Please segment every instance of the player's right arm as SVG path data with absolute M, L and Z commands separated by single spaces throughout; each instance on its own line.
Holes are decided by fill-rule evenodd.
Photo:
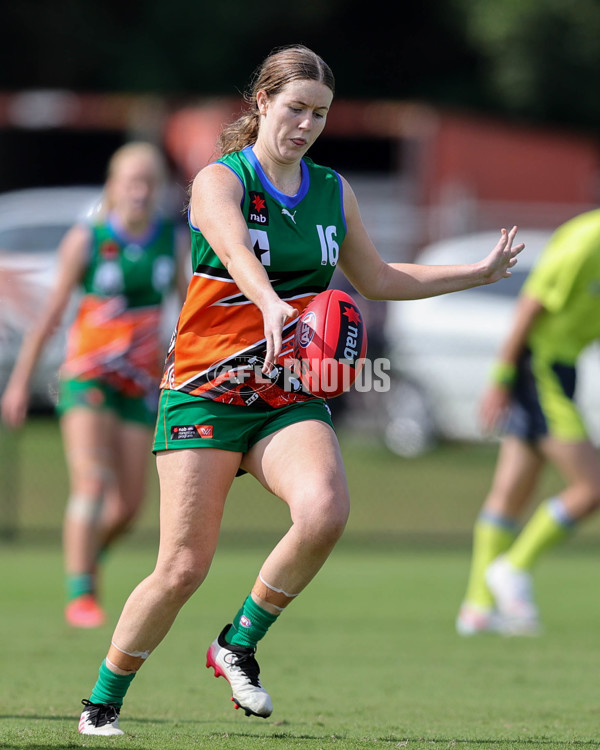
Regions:
M 66 307 L 75 288 L 81 279 L 89 257 L 90 229 L 78 224 L 67 232 L 58 250 L 58 266 L 56 280 L 45 307 L 33 326 L 25 335 L 14 366 L 3 395 L 1 405 L 2 418 L 8 426 L 19 427 L 25 419 L 29 401 L 29 390 L 31 378 L 46 342 L 54 333 L 61 321 Z
M 243 294 L 259 308 L 263 316 L 266 345 L 266 354 L 263 372 L 270 372 L 282 348 L 282 327 L 290 319 L 296 316 L 297 310 L 277 296 L 263 266 L 254 253 L 249 232 L 240 207 L 243 196 L 243 188 L 238 178 L 229 168 L 219 164 L 212 164 L 202 170 L 194 180 L 191 199 L 190 216 L 193 224 L 198 227 Z

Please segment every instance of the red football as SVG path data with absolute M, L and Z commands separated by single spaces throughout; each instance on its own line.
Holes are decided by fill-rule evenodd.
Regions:
M 297 362 L 298 373 L 305 388 L 315 395 L 324 398 L 331 398 L 339 395 L 351 387 L 363 366 L 367 348 L 367 333 L 362 314 L 354 300 L 346 293 L 336 288 L 317 294 L 300 315 L 296 328 L 294 343 L 294 356 Z

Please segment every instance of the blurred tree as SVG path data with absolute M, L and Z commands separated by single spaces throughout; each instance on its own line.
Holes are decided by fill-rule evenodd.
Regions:
M 399 20 L 386 0 L 372 0 L 367 4 L 354 0 L 311 0 L 289 5 L 278 0 L 264 0 L 259 4 L 236 0 L 169 0 L 138 0 L 129 4 L 114 0 L 53 0 L 23 0 L 3 6 L 3 28 L 8 31 L 0 48 L 1 88 L 68 88 L 76 90 L 93 90 L 195 94 L 233 94 L 245 86 L 251 73 L 273 47 L 300 41 L 314 48 L 332 65 L 344 96 L 432 97 L 449 101 L 468 88 L 474 59 L 463 44 L 460 13 L 448 12 L 448 0 L 425 0 L 402 8 Z
M 2 5 L 3 43 L 0 47 L 0 89 L 65 88 L 81 91 L 126 91 L 188 96 L 232 95 L 238 93 L 247 83 L 253 69 L 273 47 L 301 41 L 319 52 L 333 67 L 340 97 L 382 97 L 425 100 L 434 103 L 509 113 L 534 120 L 600 126 L 600 100 L 595 95 L 595 85 L 600 76 L 600 1 L 592 0 L 424 0 L 395 7 L 387 0 L 310 0 L 289 4 L 276 0 L 263 0 L 260 4 L 239 0 L 137 0 L 127 3 L 117 0 L 22 0 Z
M 456 0 L 455 7 L 463 15 L 467 40 L 483 60 L 483 77 L 487 90 L 481 92 L 480 103 L 488 107 L 529 117 L 533 119 L 580 125 L 596 129 L 600 124 L 600 98 L 596 95 L 600 73 L 600 3 L 595 0 L 507 0 Z

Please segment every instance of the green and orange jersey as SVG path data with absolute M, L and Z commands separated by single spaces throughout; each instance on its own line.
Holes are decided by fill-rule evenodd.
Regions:
M 66 358 L 60 374 L 66 378 L 103 379 L 127 395 L 136 396 L 146 395 L 158 385 L 164 353 L 160 333 L 161 305 L 166 294 L 173 288 L 176 266 L 176 244 L 174 223 L 157 217 L 143 237 L 130 237 L 110 215 L 105 221 L 89 225 L 90 239 L 89 259 L 81 282 L 83 294 L 74 322 L 69 332 Z
M 289 368 L 296 321 L 292 321 L 283 328 L 284 345 L 276 367 L 269 377 L 260 373 L 266 350 L 263 319 L 260 310 L 242 294 L 237 285 L 197 227 L 190 225 L 192 242 L 192 263 L 194 271 L 169 351 L 161 387 L 230 404 L 247 405 L 255 404 L 275 408 L 314 397 L 302 389 Z M 277 190 L 267 178 L 251 147 L 221 157 L 219 162 L 233 171 L 243 186 L 241 210 L 248 227 L 255 255 L 261 261 L 275 290 L 280 297 L 301 312 L 314 296 L 328 287 L 338 261 L 339 250 L 346 233 L 341 180 L 334 170 L 317 165 L 306 157 L 301 163 L 301 187 L 296 195 L 290 197 Z

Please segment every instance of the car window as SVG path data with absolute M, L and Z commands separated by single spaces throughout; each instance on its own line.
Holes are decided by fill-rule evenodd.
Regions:
M 7 252 L 32 252 L 51 251 L 56 249 L 71 225 L 49 225 L 23 226 L 0 230 L 0 251 Z

